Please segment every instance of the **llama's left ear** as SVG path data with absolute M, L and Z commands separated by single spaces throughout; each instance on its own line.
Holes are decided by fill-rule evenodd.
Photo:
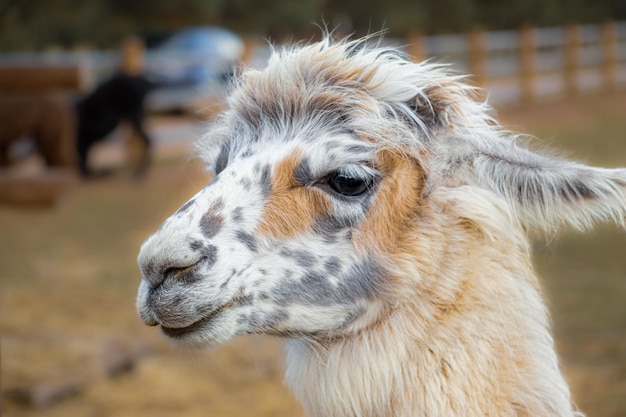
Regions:
M 424 125 L 430 129 L 435 129 L 447 123 L 449 108 L 448 110 L 449 103 L 448 99 L 442 101 L 440 96 L 436 94 L 436 89 L 430 88 L 432 89 L 426 89 L 409 101 L 407 105 L 410 109 Z
M 537 154 L 512 143 L 504 142 L 494 144 L 487 150 L 475 152 L 468 162 L 471 161 L 470 173 L 481 186 L 488 188 L 505 197 L 524 226 L 533 229 L 552 231 L 564 223 L 579 229 L 584 229 L 599 221 L 613 221 L 626 228 L 626 169 L 609 169 L 597 168 Z
M 464 121 L 471 116 L 472 112 L 480 109 L 480 104 L 474 101 L 474 90 L 469 86 L 450 80 L 441 80 L 445 84 L 425 88 L 409 101 L 406 104 L 419 121 L 420 125 L 426 128 L 430 131 L 436 131 L 440 128 L 445 128 L 453 126 L 461 126 Z
M 425 86 L 412 91 L 411 97 L 402 103 L 403 110 L 406 114 L 406 120 L 411 121 L 429 137 L 436 136 L 442 131 L 458 131 L 470 126 L 468 132 L 475 130 L 470 127 L 482 124 L 495 124 L 489 115 L 490 109 L 486 102 L 477 101 L 477 89 L 463 82 L 461 78 L 448 75 L 435 69 L 432 73 L 432 79 L 426 81 L 415 80 L 413 84 Z M 415 64 L 419 65 L 429 65 L 427 64 Z

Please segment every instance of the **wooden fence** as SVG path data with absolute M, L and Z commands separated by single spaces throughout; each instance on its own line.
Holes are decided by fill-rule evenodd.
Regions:
M 485 88 L 495 104 L 512 103 L 533 103 L 538 100 L 556 96 L 571 97 L 589 91 L 612 91 L 626 86 L 626 22 L 606 22 L 600 25 L 570 25 L 566 27 L 542 28 L 525 27 L 515 31 L 501 31 L 489 32 L 478 29 L 461 35 L 425 36 L 414 34 L 408 35 L 407 52 L 416 60 L 430 59 L 450 63 L 458 72 L 471 74 L 473 82 Z
M 486 31 L 476 29 L 464 34 L 425 36 L 413 33 L 403 39 L 391 38 L 385 42 L 404 49 L 415 60 L 431 59 L 435 61 L 449 63 L 452 69 L 462 74 L 472 74 L 471 80 L 484 88 L 489 95 L 489 101 L 496 105 L 515 103 L 531 103 L 550 97 L 569 97 L 586 92 L 597 91 L 612 91 L 626 86 L 626 21 L 592 25 L 572 25 L 565 27 L 537 28 L 525 27 L 519 30 L 497 31 Z M 20 77 L 28 74 L 15 74 L 15 68 L 42 66 L 46 68 L 71 67 L 70 81 L 80 79 L 81 89 L 89 89 L 99 80 L 111 73 L 119 64 L 119 51 L 82 51 L 57 51 L 44 53 L 10 54 L 0 54 L 0 90 L 10 91 Z M 252 39 L 247 44 L 243 59 L 249 65 L 259 67 L 266 65 L 270 50 L 266 42 Z M 199 100 L 198 93 L 210 94 L 210 90 L 193 88 L 187 92 L 189 101 Z M 146 51 L 146 65 L 148 70 L 154 65 L 155 51 Z M 2 72 L 8 73 L 10 82 L 3 82 Z M 186 97 L 177 97 L 178 102 Z

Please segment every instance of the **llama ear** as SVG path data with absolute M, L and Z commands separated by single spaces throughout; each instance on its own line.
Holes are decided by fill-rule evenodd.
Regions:
M 477 119 L 482 123 L 493 123 L 488 115 L 489 109 L 487 104 L 476 100 L 477 96 L 477 91 L 474 87 L 462 82 L 457 78 L 441 74 L 440 79 L 431 80 L 431 85 L 420 90 L 410 99 L 404 103 L 409 114 L 409 119 L 425 132 L 432 134 L 444 129 L 451 129 L 474 124 Z
M 447 114 L 448 100 L 442 101 L 440 95 L 436 94 L 436 88 L 431 88 L 423 91 L 406 104 L 409 108 L 423 125 L 430 129 L 437 128 L 444 125 L 447 118 Z
M 593 167 L 540 155 L 509 143 L 503 143 L 486 151 L 479 152 L 471 159 L 473 175 L 480 184 L 506 197 L 524 226 L 533 229 L 553 231 L 563 223 L 579 229 L 584 229 L 599 221 L 613 221 L 626 228 L 626 169 L 606 169 Z

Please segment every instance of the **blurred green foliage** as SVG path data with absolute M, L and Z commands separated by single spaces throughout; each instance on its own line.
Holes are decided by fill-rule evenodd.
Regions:
M 140 33 L 154 38 L 180 28 L 193 25 L 215 25 L 224 26 L 242 34 L 259 35 L 281 40 L 286 37 L 308 37 L 321 33 L 314 23 L 340 29 L 341 33 L 363 34 L 386 28 L 392 35 L 401 36 L 411 31 L 419 31 L 426 34 L 462 32 L 478 25 L 488 29 L 511 29 L 526 24 L 538 26 L 562 25 L 569 22 L 596 23 L 608 19 L 626 19 L 626 1 L 622 0 L 396 0 L 374 1 L 351 0 L 83 0 L 0 0 L 0 50 L 33 50 L 56 46 L 68 47 L 83 44 L 101 48 L 115 47 L 122 37 L 130 33 Z

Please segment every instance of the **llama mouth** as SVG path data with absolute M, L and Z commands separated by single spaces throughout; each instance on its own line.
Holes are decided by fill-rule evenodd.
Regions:
M 190 325 L 184 327 L 176 328 L 168 327 L 162 324 L 161 327 L 162 332 L 167 336 L 173 338 L 180 338 L 206 327 L 224 308 L 220 307 L 202 318 L 196 321 Z
M 213 310 L 209 313 L 203 317 L 189 325 L 184 327 L 180 327 L 176 328 L 172 327 L 168 327 L 161 323 L 161 329 L 164 334 L 169 337 L 174 338 L 181 338 L 196 332 L 201 329 L 206 329 L 212 320 L 227 308 L 235 303 L 231 301 Z

